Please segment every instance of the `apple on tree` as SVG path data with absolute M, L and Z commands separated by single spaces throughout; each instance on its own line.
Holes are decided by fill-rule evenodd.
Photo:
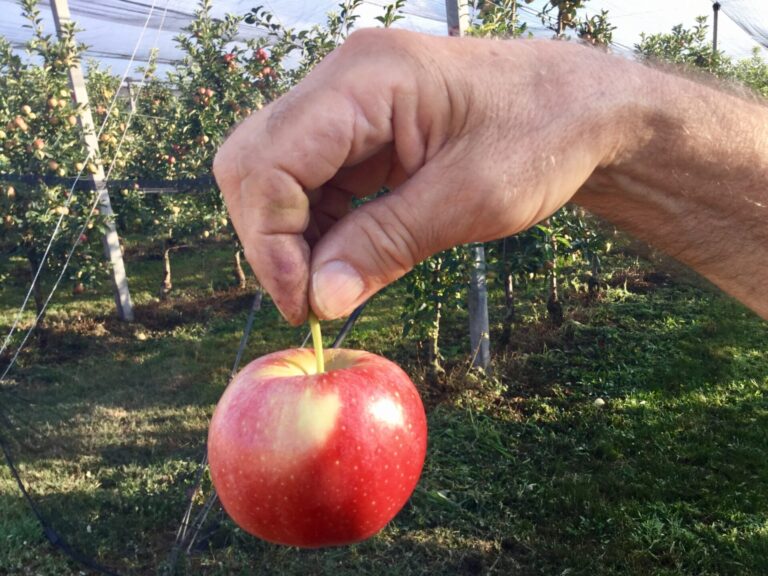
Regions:
M 212 481 L 227 513 L 244 530 L 269 542 L 305 547 L 317 547 L 348 544 L 366 539 L 381 530 L 405 504 L 419 480 L 426 452 L 426 418 L 419 394 L 407 375 L 395 364 L 382 357 L 362 351 L 338 349 L 322 351 L 317 320 L 311 320 L 316 351 L 305 349 L 285 350 L 267 355 L 250 363 L 232 381 L 216 407 L 209 430 L 208 451 Z

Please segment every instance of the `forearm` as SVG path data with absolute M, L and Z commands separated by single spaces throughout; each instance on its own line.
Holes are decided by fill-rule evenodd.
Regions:
M 768 319 L 768 106 L 682 78 L 648 69 L 640 105 L 627 125 L 615 127 L 628 134 L 621 153 L 608 165 L 595 171 L 575 197 L 576 201 L 634 235 L 649 242 L 688 265 L 764 317 Z

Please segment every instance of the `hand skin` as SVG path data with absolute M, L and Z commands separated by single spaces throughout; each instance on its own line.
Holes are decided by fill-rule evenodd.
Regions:
M 442 38 L 395 30 L 364 30 L 354 33 L 296 88 L 243 122 L 219 150 L 213 168 L 252 270 L 290 323 L 304 322 L 310 304 L 320 318 L 339 318 L 433 253 L 464 242 L 485 241 L 515 234 L 548 217 L 570 199 L 686 263 L 768 319 L 768 110 L 767 106 L 571 42 Z M 350 212 L 350 200 L 372 195 L 385 184 L 393 191 Z

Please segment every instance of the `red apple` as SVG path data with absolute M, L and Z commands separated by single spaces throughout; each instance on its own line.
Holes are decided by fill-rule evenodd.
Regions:
M 426 451 L 426 419 L 421 399 L 410 379 L 396 364 L 370 353 L 350 350 L 325 350 L 326 371 L 318 375 L 314 352 L 304 348 L 271 353 L 250 363 L 233 380 L 218 403 L 209 430 L 208 451 L 212 481 L 226 511 L 243 530 L 270 542 L 310 548 L 354 543 L 365 539 L 380 531 L 406 503 L 418 482 Z
M 25 120 L 20 116 L 16 116 L 13 120 L 12 122 L 14 126 L 20 129 L 21 131 L 26 132 L 29 128 L 29 127 Z

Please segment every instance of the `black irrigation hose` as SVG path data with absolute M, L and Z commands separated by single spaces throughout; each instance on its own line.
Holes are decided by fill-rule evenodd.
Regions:
M 0 435 L 0 446 L 10 470 L 21 492 L 39 523 L 47 540 L 54 546 L 58 548 L 72 559 L 83 566 L 101 574 L 109 576 L 119 576 L 115 572 L 91 559 L 79 551 L 71 547 L 51 525 L 39 509 L 34 500 L 27 490 L 19 474 L 14 461 L 4 440 Z M 244 332 L 242 336 L 232 371 L 233 376 L 242 358 L 247 341 L 254 324 L 255 314 L 260 308 L 263 295 L 260 289 L 255 296 Z M 198 470 L 193 496 L 197 491 L 201 482 L 207 460 L 205 456 Z M 14 424 L 0 411 L 4 426 L 10 430 Z M 186 533 L 186 528 L 184 520 L 179 530 L 183 537 Z M 188 512 L 191 512 L 192 499 L 190 499 L 190 508 Z M 188 522 L 188 518 L 185 514 L 185 521 Z
M 175 570 L 179 555 L 187 539 L 187 531 L 190 526 L 190 520 L 194 503 L 194 497 L 200 488 L 207 463 L 207 450 L 204 449 L 204 453 L 198 468 L 194 484 L 185 513 L 178 529 L 176 539 L 170 554 L 168 562 L 171 573 Z M 254 298 L 248 318 L 238 348 L 229 379 L 231 381 L 237 372 L 253 326 L 256 312 L 260 310 L 264 292 L 258 290 Z M 195 520 L 191 525 L 195 527 L 191 541 L 193 542 L 205 518 L 199 521 L 200 513 Z
M 355 309 L 345 322 L 330 348 L 339 348 L 365 308 L 369 300 L 367 300 Z
M 87 556 L 67 543 L 64 539 L 50 524 L 47 519 L 38 508 L 34 500 L 27 490 L 21 478 L 14 462 L 11 456 L 10 451 L 4 438 L 0 434 L 0 447 L 13 477 L 24 498 L 27 502 L 41 527 L 44 535 L 51 545 L 57 548 L 70 558 L 86 568 L 107 576 L 119 576 L 117 573 Z
M 88 569 L 107 576 L 120 576 L 117 572 L 99 563 L 73 547 L 53 528 L 46 517 L 38 507 L 34 499 L 28 491 L 19 473 L 4 437 L 0 433 L 0 448 L 13 477 L 18 487 L 42 529 L 44 535 L 51 545 L 59 549 L 68 557 Z M 195 496 L 200 488 L 207 463 L 207 451 L 201 460 L 185 514 L 178 529 L 176 540 L 168 559 L 168 567 L 170 574 L 174 573 L 182 549 L 189 554 L 209 513 L 218 500 L 215 490 L 211 494 L 191 524 L 190 521 Z M 263 295 L 260 289 L 255 296 L 238 349 L 231 373 L 230 380 L 234 377 L 241 361 L 248 339 L 253 327 L 256 312 L 260 309 Z M 332 348 L 339 348 L 367 304 L 367 300 L 355 310 L 346 321 L 332 344 Z M 0 428 L 13 429 L 13 423 L 0 411 Z M 191 536 L 187 539 L 188 529 L 192 528 Z

